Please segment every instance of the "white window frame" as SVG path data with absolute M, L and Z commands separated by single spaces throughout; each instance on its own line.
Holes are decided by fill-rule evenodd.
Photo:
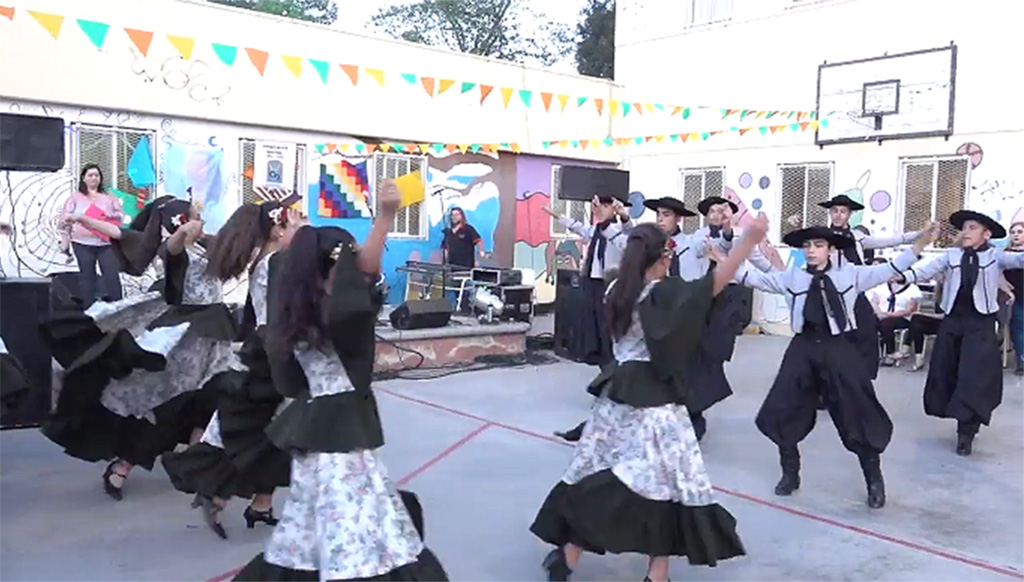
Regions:
M 772 229 L 775 240 L 780 240 L 782 235 L 782 221 L 787 220 L 788 216 L 782 216 L 782 212 L 785 193 L 784 191 L 785 183 L 783 179 L 783 168 L 804 167 L 805 180 L 801 218 L 801 223 L 806 227 L 813 226 L 808 221 L 808 187 L 809 181 L 808 177 L 809 171 L 812 167 L 827 167 L 829 171 L 829 187 L 826 201 L 833 197 L 835 189 L 835 161 L 826 162 L 809 162 L 783 163 L 777 164 L 776 172 L 777 194 L 777 203 L 775 208 L 773 222 L 774 226 Z
M 901 231 L 905 230 L 907 171 L 907 166 L 914 165 L 933 164 L 930 219 L 935 220 L 938 203 L 938 173 L 940 161 L 957 161 L 962 160 L 966 162 L 965 182 L 963 198 L 963 205 L 967 204 L 971 189 L 972 166 L 968 156 L 954 154 L 948 155 L 909 157 L 903 157 L 899 158 L 898 204 L 896 214 L 896 223 Z M 935 245 L 929 245 L 930 249 Z
M 426 183 L 429 172 L 428 157 L 424 155 L 407 154 L 395 152 L 387 152 L 375 151 L 372 157 L 372 191 L 376 193 L 378 185 L 377 183 L 378 165 L 388 158 L 411 160 L 419 160 L 426 190 L 424 200 L 396 212 L 394 220 L 388 232 L 388 237 L 392 239 L 428 241 L 428 229 L 426 200 L 429 195 L 429 187 Z M 419 234 L 408 234 L 408 213 L 412 208 L 419 206 Z M 374 217 L 378 211 L 378 203 L 375 193 L 371 199 Z M 404 215 L 404 229 L 398 230 L 398 224 Z M 386 176 L 385 179 L 392 178 L 399 176 Z
M 307 147 L 305 143 L 295 142 L 296 156 L 298 163 L 295 169 L 294 183 L 295 193 L 305 202 L 307 197 L 307 192 L 303 185 L 308 183 L 308 177 L 306 173 L 308 168 Z M 251 138 L 239 138 L 238 143 L 238 195 L 239 204 L 243 204 L 245 200 L 244 184 L 245 160 L 244 149 L 247 144 L 252 144 L 254 148 L 256 143 L 263 140 Z
M 698 229 L 706 226 L 706 217 L 700 214 L 696 206 L 692 206 L 687 203 L 686 193 L 685 189 L 686 179 L 688 176 L 697 175 L 701 175 L 701 197 L 698 202 L 712 196 L 724 197 L 726 180 L 726 166 L 707 166 L 703 167 L 680 168 L 677 175 L 677 185 L 678 199 L 686 204 L 688 209 L 698 214 L 696 218 L 698 221 Z M 722 189 L 718 192 L 708 192 L 707 181 L 707 174 L 710 172 L 720 172 Z M 685 227 L 682 231 L 686 232 Z
M 553 211 L 570 220 L 572 215 L 571 209 L 582 207 L 582 212 L 585 218 L 591 216 L 591 205 L 590 201 L 572 200 L 560 200 L 561 188 L 560 173 L 562 166 L 558 164 L 552 164 L 551 169 L 550 207 Z M 561 240 L 574 240 L 582 238 L 568 228 L 562 228 L 558 220 L 553 217 L 549 217 L 549 234 L 552 239 Z M 565 203 L 565 211 L 561 213 L 557 210 L 557 203 Z M 588 222 L 584 220 L 582 225 L 589 226 Z
M 728 22 L 732 20 L 733 4 L 735 0 L 668 0 L 671 1 L 686 1 L 687 20 L 686 25 L 689 28 L 707 26 Z M 700 18 L 697 19 L 703 5 L 704 14 L 700 14 Z M 725 15 L 715 14 L 723 11 Z
M 81 149 L 81 134 L 83 130 L 88 131 L 111 134 L 113 139 L 111 147 L 111 167 L 102 168 L 105 188 L 117 187 L 118 171 L 118 162 L 117 155 L 119 134 L 129 132 L 133 133 L 144 134 L 149 138 L 150 152 L 154 166 L 154 174 L 159 183 L 158 156 L 156 150 L 157 145 L 156 140 L 157 134 L 156 130 L 136 127 L 115 126 L 81 123 L 72 123 L 73 133 L 71 155 L 72 171 L 70 176 L 72 183 L 72 191 L 77 191 L 82 162 Z M 158 184 L 154 183 L 150 188 L 149 200 L 155 199 Z M 124 160 L 124 167 L 127 167 L 128 160 Z

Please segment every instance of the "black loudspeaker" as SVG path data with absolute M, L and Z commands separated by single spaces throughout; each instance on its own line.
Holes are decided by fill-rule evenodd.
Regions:
M 533 294 L 534 290 L 533 286 L 514 285 L 497 287 L 493 289 L 504 304 L 504 308 L 501 317 L 504 318 L 527 323 L 532 322 L 533 312 Z
M 42 339 L 38 325 L 49 315 L 50 293 L 50 281 L 46 279 L 12 279 L 0 279 L 0 333 L 8 350 L 21 364 L 27 374 L 30 387 L 29 394 L 17 409 L 0 418 L 0 424 L 3 428 L 37 426 L 49 412 L 51 404 L 52 372 L 52 355 Z
M 556 276 L 556 285 L 554 331 L 554 351 L 558 356 L 572 360 L 578 360 L 582 357 L 580 345 L 581 341 L 579 331 L 582 306 L 586 304 L 581 284 L 581 273 L 577 270 L 558 269 Z
M 573 200 L 590 201 L 595 195 L 610 196 L 622 201 L 629 200 L 629 172 L 621 170 L 604 168 L 592 168 L 580 166 L 562 166 L 560 176 L 561 185 L 558 197 L 563 200 Z
M 64 120 L 60 118 L 20 115 L 0 113 L 0 170 L 9 171 L 55 172 L 63 169 L 65 163 Z
M 445 327 L 449 323 L 452 313 L 452 306 L 449 299 L 437 299 L 433 300 L 407 301 L 392 311 L 389 317 L 392 327 L 399 330 L 407 330 Z

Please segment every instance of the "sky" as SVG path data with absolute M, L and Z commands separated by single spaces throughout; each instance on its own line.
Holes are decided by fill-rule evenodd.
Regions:
M 338 7 L 338 19 L 334 26 L 347 30 L 374 33 L 366 24 L 377 12 L 379 8 L 410 3 L 415 0 L 334 0 Z M 585 4 L 585 0 L 526 0 L 534 11 L 545 14 L 553 20 L 565 23 L 574 29 L 579 19 L 579 12 Z M 551 68 L 565 72 L 576 72 L 571 54 Z

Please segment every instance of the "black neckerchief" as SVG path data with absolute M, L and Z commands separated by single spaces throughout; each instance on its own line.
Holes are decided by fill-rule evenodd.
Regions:
M 807 271 L 812 277 L 808 290 L 804 313 L 805 321 L 821 329 L 829 329 L 825 304 L 827 300 L 828 308 L 836 322 L 840 332 L 845 331 L 847 322 L 846 313 L 840 296 L 832 281 L 827 275 L 832 263 L 828 263 L 822 270 L 816 270 L 808 264 Z
M 904 292 L 909 288 L 909 284 L 906 284 L 899 289 L 894 292 L 890 286 L 889 289 L 890 294 L 888 300 L 888 312 L 894 312 L 895 310 L 896 296 Z
M 728 242 L 732 241 L 734 237 L 734 231 L 726 232 L 722 226 L 709 225 L 708 227 L 711 238 L 721 238 Z
M 990 247 L 989 243 L 985 243 L 976 249 L 972 248 L 964 248 L 960 263 L 961 273 L 961 282 L 960 289 L 964 290 L 969 293 L 973 293 L 973 290 L 976 284 L 979 272 L 979 265 L 978 252 L 987 251 Z
M 670 239 L 673 243 L 671 260 L 669 268 L 669 276 L 680 277 L 680 264 L 679 253 L 675 247 L 675 237 L 680 234 L 681 230 L 677 225 L 675 229 L 669 236 Z
M 832 227 L 836 231 L 852 238 L 855 242 L 854 244 L 840 251 L 841 256 L 854 265 L 862 265 L 863 261 L 857 249 L 856 237 L 848 226 L 844 228 Z
M 583 272 L 585 277 L 591 277 L 593 263 L 595 256 L 599 261 L 603 273 L 604 267 L 605 253 L 608 241 L 603 231 L 611 224 L 613 220 L 609 219 L 596 224 L 594 232 L 590 242 Z

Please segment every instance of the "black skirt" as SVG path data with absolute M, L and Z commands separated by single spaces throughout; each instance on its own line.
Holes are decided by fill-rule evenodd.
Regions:
M 961 422 L 990 424 L 992 412 L 1001 404 L 1003 390 L 1003 379 L 999 339 L 996 334 L 996 317 L 976 315 L 950 315 L 942 320 L 937 333 L 923 397 L 926 415 L 942 418 L 954 418 Z
M 848 335 L 855 344 L 868 374 L 869 379 L 873 380 L 877 378 L 880 364 L 879 337 L 879 323 L 870 302 L 862 292 L 857 297 L 854 307 L 854 313 L 857 329 L 849 332 Z

